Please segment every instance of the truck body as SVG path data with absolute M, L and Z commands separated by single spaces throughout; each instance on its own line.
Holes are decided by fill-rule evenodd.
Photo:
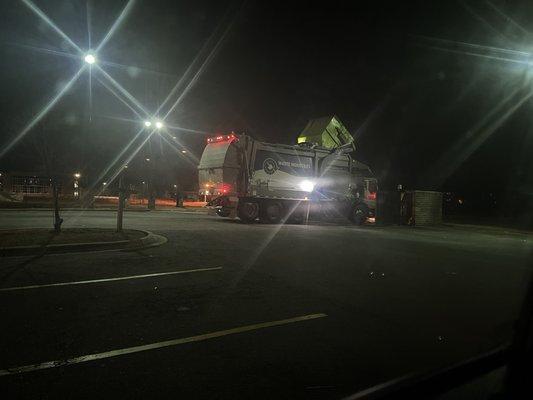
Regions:
M 363 223 L 370 217 L 374 217 L 377 186 L 377 182 L 368 166 L 353 159 L 352 155 L 354 148 L 353 143 L 345 138 L 343 144 L 340 139 L 336 146 L 325 147 L 313 142 L 302 141 L 296 145 L 272 144 L 255 140 L 247 135 L 232 134 L 209 138 L 198 167 L 199 173 L 200 196 L 216 196 L 211 204 L 221 216 L 239 217 L 242 221 L 251 222 L 258 218 L 265 222 L 278 222 L 290 219 L 296 222 L 302 221 L 308 213 L 315 213 L 343 215 L 358 223 Z M 329 135 L 338 139 L 339 135 Z

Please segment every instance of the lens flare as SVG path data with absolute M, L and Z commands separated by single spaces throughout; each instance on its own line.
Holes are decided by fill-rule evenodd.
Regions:
M 97 48 L 97 52 L 103 48 L 107 43 L 112 36 L 118 29 L 125 18 L 130 11 L 134 4 L 136 0 L 129 0 L 115 21 L 106 35 L 98 46 Z
M 22 2 L 40 18 L 44 21 L 57 33 L 67 42 L 73 47 L 80 53 L 82 52 L 81 48 L 72 41 L 53 21 L 41 10 L 30 0 L 22 0 Z
M 46 115 L 59 101 L 70 89 L 78 79 L 85 69 L 84 65 L 63 87 L 58 94 L 47 103 L 41 110 L 23 129 L 17 136 L 0 151 L 0 159 L 14 146 Z
M 117 90 L 121 93 L 133 104 L 146 115 L 150 115 L 147 111 L 139 102 L 136 98 L 132 95 L 121 85 L 104 70 L 99 66 L 95 64 L 96 68 Z

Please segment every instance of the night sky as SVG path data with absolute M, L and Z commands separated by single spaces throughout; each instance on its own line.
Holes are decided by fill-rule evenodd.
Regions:
M 356 138 L 357 158 L 370 165 L 386 188 L 401 183 L 410 188 L 530 192 L 533 146 L 531 126 L 532 90 L 528 52 L 532 50 L 533 2 L 488 1 L 350 2 L 269 2 L 137 1 L 121 26 L 98 55 L 98 60 L 124 65 L 101 64 L 102 68 L 122 85 L 152 114 L 198 55 L 184 82 L 186 86 L 222 36 L 219 46 L 168 119 L 169 124 L 207 132 L 245 132 L 263 141 L 292 143 L 310 118 L 336 114 Z M 92 72 L 92 107 L 89 107 L 88 74 L 84 74 L 46 117 L 0 160 L 0 170 L 34 171 L 41 168 L 37 149 L 43 142 L 54 147 L 63 172 L 80 171 L 95 177 L 140 129 L 141 120 L 98 82 L 98 73 Z M 76 53 L 20 1 L 3 0 L 0 7 L 1 78 L 0 111 L 2 115 L 1 148 L 8 144 L 84 62 L 80 59 L 52 54 L 41 49 Z M 154 136 L 130 165 L 141 177 L 146 156 L 156 161 L 160 176 L 170 180 L 181 179 L 185 184 L 193 182 L 194 160 L 179 155 L 167 143 Z M 88 49 L 87 1 L 48 0 L 34 2 L 82 49 Z M 90 0 L 91 42 L 98 43 L 127 2 Z M 178 142 L 199 158 L 207 136 L 197 133 L 175 132 Z M 180 96 L 179 89 L 164 111 Z

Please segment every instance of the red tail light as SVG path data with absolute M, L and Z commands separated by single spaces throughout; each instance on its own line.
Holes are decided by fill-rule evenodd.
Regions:
M 233 187 L 229 184 L 224 184 L 226 183 L 222 184 L 221 190 L 223 194 L 227 194 L 227 193 L 231 192 L 232 188 Z
M 208 144 L 218 142 L 231 141 L 238 138 L 237 137 L 234 133 L 227 135 L 218 135 L 214 137 L 207 138 L 207 142 Z
M 376 200 L 376 192 L 369 192 L 367 195 L 367 199 L 370 200 Z
M 232 193 L 233 188 L 231 184 L 225 183 L 217 183 L 213 184 L 206 184 L 206 188 L 211 188 L 211 194 L 218 195 L 223 195 L 227 194 Z

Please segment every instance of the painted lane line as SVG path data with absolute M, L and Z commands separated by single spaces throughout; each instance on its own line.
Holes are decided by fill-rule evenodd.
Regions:
M 26 290 L 31 289 L 51 287 L 62 286 L 77 285 L 116 281 L 134 279 L 138 279 L 172 275 L 212 271 L 217 270 L 221 270 L 223 267 L 215 267 L 211 268 L 205 268 L 186 270 L 156 273 L 148 274 L 127 276 L 112 278 L 107 278 L 101 279 L 66 282 L 37 285 L 22 286 L 16 287 L 0 288 L 0 292 L 14 291 L 19 290 Z
M 0 376 L 12 375 L 46 369 L 70 365 L 102 359 L 140 352 L 207 340 L 235 334 L 247 332 L 304 321 L 327 317 L 327 314 L 321 313 L 317 313 L 280 320 L 249 325 L 188 337 L 159 342 L 137 346 L 86 355 L 68 359 L 43 362 L 43 363 L 29 365 L 9 368 L 0 370 Z

